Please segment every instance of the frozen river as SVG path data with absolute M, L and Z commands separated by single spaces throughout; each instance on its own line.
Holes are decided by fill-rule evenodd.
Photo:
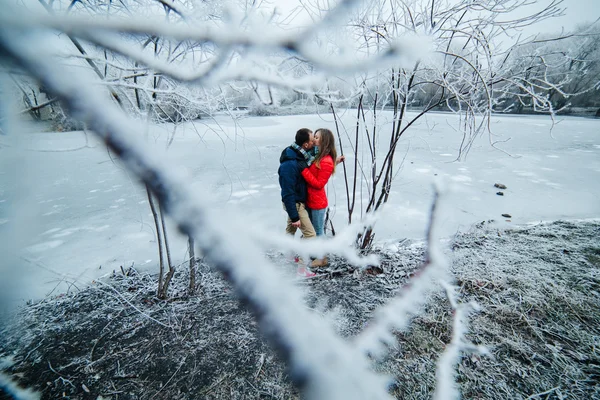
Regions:
M 120 267 L 134 266 L 149 271 L 157 270 L 157 254 L 153 223 L 145 192 L 90 134 L 70 133 L 23 133 L 17 138 L 3 138 L 0 150 L 0 234 L 3 247 L 2 270 L 4 281 L 14 287 L 19 301 L 67 290 L 73 282 L 78 286 Z M 544 116 L 495 116 L 491 124 L 496 140 L 509 140 L 499 146 L 503 151 L 492 148 L 486 135 L 477 140 L 465 161 L 456 162 L 461 135 L 449 126 L 455 122 L 452 114 L 432 114 L 409 130 L 400 142 L 397 160 L 405 159 L 393 185 L 389 203 L 376 225 L 376 240 L 418 239 L 423 236 L 432 194 L 431 182 L 437 176 L 450 186 L 441 222 L 443 236 L 449 236 L 482 221 L 493 220 L 500 226 L 564 219 L 600 218 L 600 120 L 561 116 L 550 134 L 551 120 Z M 177 128 L 168 125 L 155 128 L 139 139 L 151 141 L 172 164 L 185 168 L 191 177 L 190 182 L 218 209 L 233 208 L 244 213 L 243 224 L 261 224 L 274 234 L 281 234 L 285 224 L 285 214 L 281 206 L 277 174 L 280 151 L 292 142 L 295 131 L 301 127 L 334 127 L 330 114 L 301 116 L 241 118 L 236 122 L 224 116 L 210 122 L 197 121 Z M 327 188 L 336 228 L 342 230 L 346 220 L 346 193 L 341 167 Z M 186 257 L 186 241 L 171 230 L 173 262 L 179 263 Z M 498 195 L 494 183 L 505 183 L 504 197 Z M 343 119 L 352 135 L 352 118 L 348 116 Z M 345 143 L 345 153 L 349 156 L 349 145 Z M 367 186 L 358 188 L 366 194 Z M 350 156 L 346 165 L 354 164 Z

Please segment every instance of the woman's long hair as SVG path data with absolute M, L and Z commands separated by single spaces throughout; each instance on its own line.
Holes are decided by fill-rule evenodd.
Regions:
M 337 154 L 335 146 L 335 139 L 333 133 L 329 129 L 323 128 L 319 128 L 314 132 L 320 134 L 320 143 L 319 150 L 315 158 L 314 162 L 320 169 L 320 163 L 321 159 L 327 155 L 331 155 L 333 160 L 334 168 L 333 173 L 335 173 Z

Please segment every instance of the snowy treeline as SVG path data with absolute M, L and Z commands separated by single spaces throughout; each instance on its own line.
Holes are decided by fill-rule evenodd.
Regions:
M 579 27 L 573 32 L 528 36 L 521 34 L 522 28 L 559 14 L 561 10 L 558 0 L 529 16 L 510 19 L 509 15 L 527 2 L 500 1 L 489 7 L 486 2 L 428 2 L 420 0 L 405 2 L 378 1 L 355 5 L 351 2 L 342 2 L 344 18 L 327 18 L 329 2 L 313 1 L 304 6 L 316 23 L 314 27 L 290 26 L 290 18 L 279 14 L 273 4 L 238 1 L 222 5 L 218 2 L 125 1 L 118 4 L 100 1 L 76 2 L 41 0 L 30 5 L 21 18 L 67 32 L 57 36 L 57 50 L 69 64 L 89 69 L 124 110 L 141 118 L 175 122 L 243 108 L 256 115 L 291 113 L 279 107 L 316 109 L 331 102 L 343 107 L 356 107 L 361 100 L 370 107 L 395 107 L 391 93 L 402 93 L 409 108 L 455 110 L 477 99 L 476 111 L 482 107 L 499 112 L 546 112 L 552 110 L 568 111 L 569 107 L 598 107 L 599 55 L 600 31 L 597 23 Z M 68 118 L 60 105 L 42 86 L 13 70 L 10 75 L 14 88 L 22 100 L 22 110 L 35 119 L 50 119 L 59 130 L 81 129 L 82 125 Z M 430 48 L 427 57 L 404 57 L 416 48 Z M 147 19 L 131 24 L 126 19 L 134 17 Z M 49 20 L 43 13 L 57 17 Z

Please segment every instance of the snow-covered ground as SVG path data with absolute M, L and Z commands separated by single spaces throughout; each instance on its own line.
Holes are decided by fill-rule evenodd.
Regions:
M 406 132 L 398 148 L 397 165 L 406 156 L 392 188 L 389 205 L 382 212 L 376 226 L 376 241 L 423 237 L 431 200 L 433 179 L 438 177 L 450 187 L 442 220 L 442 236 L 449 236 L 478 222 L 492 220 L 504 226 L 560 219 L 600 218 L 600 121 L 573 117 L 560 117 L 551 133 L 552 120 L 545 116 L 493 116 L 491 124 L 495 142 L 511 139 L 498 145 L 503 151 L 491 147 L 487 135 L 477 139 L 465 161 L 455 162 L 462 135 L 454 129 L 457 120 L 451 114 L 433 113 Z M 9 142 L 12 147 L 0 147 L 0 237 L 3 253 L 17 256 L 2 258 L 2 275 L 16 288 L 19 301 L 69 289 L 69 281 L 81 285 L 122 266 L 154 271 L 158 261 L 153 222 L 145 192 L 90 134 L 70 133 L 25 133 Z M 237 222 L 246 226 L 261 224 L 275 235 L 283 233 L 286 217 L 281 204 L 277 174 L 280 151 L 291 143 L 297 128 L 335 127 L 330 114 L 276 117 L 250 117 L 237 120 L 222 115 L 213 121 L 198 121 L 175 128 L 171 125 L 153 127 L 147 134 L 140 123 L 140 139 L 154 142 L 172 164 L 184 167 L 192 177 L 190 184 L 199 189 L 219 210 L 236 209 L 244 216 Z M 336 230 L 343 229 L 346 219 L 346 193 L 341 167 L 327 187 Z M 170 234 L 174 263 L 179 264 L 186 256 L 186 241 L 172 230 Z M 353 116 L 341 116 L 350 136 L 354 135 Z M 344 150 L 350 170 L 354 161 L 345 138 Z M 494 183 L 506 184 L 503 197 L 498 195 Z M 392 117 L 386 112 L 379 120 Z M 361 189 L 366 197 L 367 188 L 364 184 Z

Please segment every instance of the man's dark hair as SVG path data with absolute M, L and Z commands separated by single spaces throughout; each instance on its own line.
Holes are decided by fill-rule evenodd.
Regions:
M 311 130 L 307 128 L 302 128 L 297 131 L 295 138 L 295 142 L 298 146 L 302 146 L 305 143 L 309 141 Z

